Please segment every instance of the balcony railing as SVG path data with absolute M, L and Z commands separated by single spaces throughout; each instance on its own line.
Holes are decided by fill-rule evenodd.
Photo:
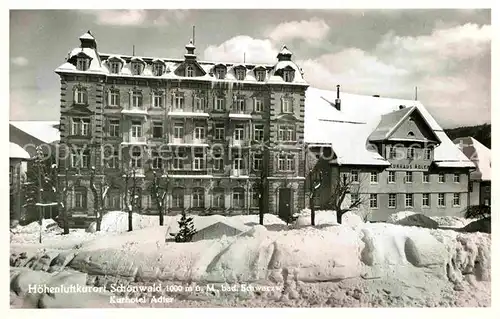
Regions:
M 124 134 L 123 137 L 123 143 L 126 144 L 146 144 L 147 142 L 147 138 L 144 136 L 138 137 L 134 137 L 130 134 Z
M 243 120 L 252 118 L 250 111 L 238 109 L 231 109 L 229 112 L 229 117 L 233 119 L 241 119 Z
M 236 169 L 232 168 L 230 171 L 230 176 L 233 177 L 244 177 L 249 176 L 249 172 L 248 169 Z

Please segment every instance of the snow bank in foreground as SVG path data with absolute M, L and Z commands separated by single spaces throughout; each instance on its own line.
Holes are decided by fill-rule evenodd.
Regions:
M 439 226 L 438 222 L 427 216 L 423 214 L 410 211 L 402 211 L 397 213 L 389 215 L 387 222 L 400 225 L 411 226 L 415 226 L 429 228 L 436 228 Z
M 13 233 L 38 233 L 40 230 L 40 225 L 38 221 L 36 221 L 24 226 L 18 225 L 15 227 L 11 229 Z M 53 219 L 43 219 L 42 222 L 42 232 L 61 232 L 62 230 L 58 225 Z

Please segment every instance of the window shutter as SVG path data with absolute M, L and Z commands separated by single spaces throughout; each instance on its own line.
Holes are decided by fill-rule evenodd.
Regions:
M 151 109 L 154 105 L 155 107 L 154 103 L 155 93 L 156 92 L 152 91 L 150 93 L 150 107 Z
M 77 95 L 78 89 L 76 86 L 73 90 L 73 102 L 76 103 L 77 103 Z
M 111 89 L 108 89 L 107 92 L 107 106 L 110 106 L 111 104 Z
M 164 90 L 162 93 L 162 108 L 166 108 L 166 94 Z

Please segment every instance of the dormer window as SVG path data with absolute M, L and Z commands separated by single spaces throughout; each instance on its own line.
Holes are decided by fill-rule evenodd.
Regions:
M 135 62 L 137 63 L 132 63 L 132 74 L 135 75 L 141 75 L 142 73 L 143 65 L 141 63 Z
M 235 70 L 236 79 L 240 81 L 241 81 L 245 79 L 245 73 L 246 73 L 244 68 L 238 68 L 236 69 Z
M 256 78 L 258 82 L 261 82 L 265 81 L 266 71 L 264 70 L 257 70 L 256 73 Z
M 293 77 L 294 73 L 293 75 L 294 72 L 290 70 L 284 70 L 283 73 L 283 78 L 285 82 L 291 82 L 293 81 Z
M 111 62 L 110 65 L 110 73 L 115 74 L 121 73 L 120 72 L 120 67 L 121 69 L 120 62 Z
M 186 67 L 186 77 L 194 77 L 194 70 L 192 66 L 190 65 Z
M 226 74 L 226 72 L 225 68 L 221 67 L 219 67 L 215 69 L 215 75 L 217 79 L 224 79 Z
M 74 103 L 77 104 L 82 105 L 86 105 L 87 103 L 87 90 L 84 88 L 80 87 L 76 87 L 74 91 Z
M 89 67 L 90 61 L 88 58 L 84 57 L 78 57 L 76 63 L 77 61 L 76 66 L 77 70 L 84 71 L 86 71 Z
M 163 75 L 164 71 L 164 66 L 160 63 L 156 63 L 154 64 L 153 65 L 153 72 L 154 76 L 159 76 Z

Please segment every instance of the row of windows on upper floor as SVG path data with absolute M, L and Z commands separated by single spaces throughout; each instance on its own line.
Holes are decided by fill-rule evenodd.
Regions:
M 369 194 L 369 207 L 372 209 L 379 209 L 379 194 Z M 389 193 L 388 196 L 387 207 L 392 209 L 400 207 L 397 203 L 397 194 Z M 430 208 L 431 198 L 434 194 L 426 193 L 422 193 L 421 204 L 422 208 Z M 407 193 L 405 195 L 404 208 L 414 208 L 414 200 L 415 194 Z M 437 207 L 443 208 L 446 207 L 446 203 L 445 198 L 446 193 L 437 193 Z M 460 207 L 461 203 L 461 193 L 448 193 L 453 196 L 452 203 L 453 207 Z M 351 197 L 351 203 L 360 201 L 360 193 L 352 193 L 350 197 Z
M 120 74 L 124 64 L 119 60 L 113 61 L 106 61 L 108 69 L 111 74 Z M 226 79 L 227 75 L 227 67 L 222 65 L 218 65 L 213 68 L 213 76 L 217 79 Z M 131 75 L 143 75 L 145 67 L 145 63 L 139 61 L 137 62 L 131 62 Z M 155 76 L 161 76 L 168 71 L 163 63 L 159 62 L 154 62 L 152 65 L 152 74 Z M 245 66 L 239 66 L 234 68 L 235 77 L 237 81 L 242 81 L 246 80 L 247 70 Z M 266 80 L 267 70 L 263 67 L 258 67 L 254 69 L 254 74 L 256 81 L 263 82 Z M 83 57 L 78 57 L 76 67 L 80 71 L 86 71 L 90 66 L 90 59 Z M 284 82 L 293 82 L 294 78 L 294 70 L 283 70 L 282 75 Z M 196 74 L 194 66 L 189 64 L 185 67 L 184 76 L 187 77 L 195 77 Z
M 348 180 L 350 174 L 350 179 L 351 183 L 355 184 L 360 183 L 360 172 L 356 170 L 353 170 L 349 173 L 343 173 Z M 414 177 L 417 173 L 412 171 L 406 171 L 403 179 L 404 183 L 413 183 Z M 378 184 L 380 172 L 375 172 L 370 172 L 370 178 L 369 180 L 371 184 Z M 387 183 L 396 183 L 396 171 L 388 171 Z M 430 183 L 430 174 L 427 172 L 421 172 L 422 176 L 421 180 L 423 184 L 424 183 Z M 437 178 L 438 183 L 446 183 L 446 174 L 442 173 L 437 173 L 438 179 Z M 453 183 L 460 183 L 461 178 L 459 173 L 453 173 Z
M 247 112 L 247 97 L 242 95 L 234 95 L 230 104 L 230 110 L 237 112 Z M 186 106 L 186 95 L 182 92 L 176 92 L 171 95 L 171 103 L 173 110 L 184 110 Z M 88 105 L 88 94 L 87 89 L 77 86 L 74 90 L 74 96 L 73 103 L 79 105 Z M 135 108 L 143 108 L 144 102 L 143 93 L 139 91 L 129 91 L 129 106 Z M 154 108 L 165 108 L 166 96 L 165 92 L 151 92 L 151 106 Z M 120 93 L 117 89 L 108 91 L 107 98 L 107 106 L 112 107 L 120 107 Z M 282 113 L 294 113 L 294 99 L 291 97 L 281 97 L 281 109 Z M 194 96 L 192 106 L 195 111 L 205 111 L 209 101 L 203 96 Z M 223 111 L 227 110 L 228 98 L 221 96 L 215 96 L 213 102 L 213 107 L 214 111 Z M 265 99 L 262 97 L 253 97 L 253 112 L 264 112 Z
M 255 141 L 264 141 L 265 132 L 263 124 L 252 124 L 253 130 L 248 133 L 246 124 L 236 124 L 231 132 L 233 140 L 243 141 L 249 139 Z M 71 129 L 70 134 L 74 136 L 91 136 L 90 123 L 90 118 L 74 117 L 71 120 Z M 296 126 L 292 124 L 279 124 L 277 128 L 278 136 L 278 141 L 292 142 L 297 141 Z M 121 121 L 117 119 L 109 119 L 107 125 L 106 129 L 108 137 L 122 137 Z M 145 136 L 143 122 L 139 120 L 131 120 L 130 130 L 126 134 L 133 138 L 141 138 Z M 172 127 L 173 131 L 171 137 L 175 139 L 181 139 L 185 138 L 187 134 L 184 122 L 174 122 Z M 151 128 L 151 137 L 160 139 L 165 137 L 165 129 L 162 121 L 153 121 Z M 213 139 L 217 141 L 225 140 L 227 129 L 223 123 L 214 123 Z M 201 124 L 194 127 L 192 134 L 193 140 L 206 140 L 207 126 Z
M 192 208 L 197 208 L 202 209 L 206 208 L 205 198 L 209 195 L 210 206 L 214 209 L 222 209 L 226 208 L 226 202 L 225 198 L 227 194 L 230 199 L 230 208 L 236 209 L 251 208 L 259 208 L 260 189 L 254 187 L 248 191 L 241 187 L 236 187 L 227 191 L 223 188 L 217 187 L 210 191 L 210 194 L 206 194 L 207 190 L 203 188 L 195 187 L 190 192 L 188 205 Z M 70 195 L 69 202 L 72 208 L 79 210 L 84 210 L 88 209 L 88 190 L 84 187 L 76 187 Z M 167 203 L 168 208 L 175 209 L 181 209 L 185 207 L 185 202 L 187 193 L 185 189 L 181 187 L 172 188 L 169 199 Z M 152 190 L 136 188 L 135 192 L 137 196 L 136 208 L 149 209 L 157 207 L 151 195 Z M 116 188 L 111 188 L 108 192 L 104 205 L 105 209 L 121 209 L 123 202 L 123 195 L 121 190 Z
M 207 159 L 203 152 L 194 153 L 194 157 L 190 160 L 185 154 L 178 152 L 170 159 L 163 158 L 157 151 L 152 151 L 150 158 L 146 160 L 142 151 L 140 149 L 131 151 L 131 158 L 129 159 L 128 166 L 134 169 L 142 169 L 150 167 L 154 169 L 170 169 L 175 176 L 175 171 L 186 170 L 195 171 L 207 170 Z M 263 164 L 263 155 L 261 152 L 251 153 L 247 160 L 240 154 L 237 153 L 233 155 L 228 164 L 231 164 L 231 169 L 239 173 L 246 172 L 248 168 L 255 172 L 261 171 Z M 277 171 L 282 172 L 295 172 L 297 167 L 297 156 L 294 154 L 282 154 L 276 156 Z M 91 157 L 89 151 L 73 152 L 70 156 L 70 164 L 72 168 L 85 168 L 87 169 L 91 167 L 90 162 Z M 104 167 L 111 169 L 117 169 L 121 168 L 121 162 L 119 152 L 102 157 Z M 212 170 L 215 172 L 223 172 L 225 167 L 226 161 L 223 156 L 219 154 L 212 159 Z
M 413 160 L 417 159 L 421 159 L 420 158 L 416 151 L 418 149 L 414 146 L 406 147 L 402 147 L 392 146 L 394 147 L 389 147 L 389 150 L 387 158 L 390 159 L 404 159 L 404 158 Z M 432 160 L 433 149 L 435 149 L 431 146 L 423 148 L 422 158 L 425 160 Z

